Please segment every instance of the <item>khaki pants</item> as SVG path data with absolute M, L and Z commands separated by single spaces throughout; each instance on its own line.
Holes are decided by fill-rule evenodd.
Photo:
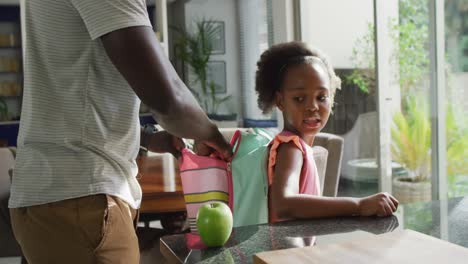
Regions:
M 137 211 L 131 208 L 119 198 L 103 194 L 99 194 L 41 205 L 28 207 L 10 209 L 13 231 L 29 264 L 80 264 L 97 263 L 101 264 L 113 263 L 138 264 L 140 256 L 137 237 L 135 232 Z

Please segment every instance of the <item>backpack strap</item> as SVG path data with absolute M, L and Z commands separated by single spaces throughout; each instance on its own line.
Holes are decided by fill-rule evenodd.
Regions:
M 235 155 L 236 155 L 240 145 L 242 137 L 242 134 L 240 130 L 236 130 L 231 139 L 230 144 L 232 146 L 233 150 L 233 154 L 230 160 L 231 162 L 233 158 L 234 160 Z
M 266 138 L 271 141 L 272 139 L 273 141 L 274 136 L 273 136 L 263 129 L 259 128 L 253 128 L 254 132 L 259 135 L 260 135 L 265 138 Z

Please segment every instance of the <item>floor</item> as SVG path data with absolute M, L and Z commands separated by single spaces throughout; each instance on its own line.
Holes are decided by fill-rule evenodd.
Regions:
M 159 221 L 154 221 L 150 223 L 149 228 L 145 228 L 143 223 L 139 223 L 138 227 L 137 232 L 139 239 L 141 254 L 140 264 L 167 264 L 160 252 L 159 247 L 159 241 L 160 237 L 166 234 L 163 230 L 161 226 Z M 0 257 L 0 264 L 20 264 L 22 260 L 18 257 L 10 257 L 6 258 L 4 257 Z
M 150 222 L 149 228 L 144 227 L 143 223 L 140 223 L 137 232 L 139 238 L 140 250 L 141 253 L 140 264 L 155 264 L 153 263 L 163 264 L 167 263 L 164 258 L 160 252 L 159 247 L 160 249 L 159 242 L 161 237 L 166 234 L 162 228 L 159 221 Z
M 338 195 L 336 196 L 343 197 L 363 197 L 371 195 L 377 193 L 379 190 L 378 183 L 377 181 L 373 182 L 363 182 L 353 181 L 342 178 L 341 177 L 339 182 L 338 189 Z

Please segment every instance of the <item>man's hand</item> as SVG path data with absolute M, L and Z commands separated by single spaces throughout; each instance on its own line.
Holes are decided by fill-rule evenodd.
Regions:
M 198 155 L 207 156 L 216 151 L 224 160 L 230 159 L 232 155 L 232 149 L 231 145 L 227 142 L 217 128 L 216 128 L 211 137 L 205 140 L 199 140 L 195 141 L 194 146 L 195 151 Z
M 398 200 L 391 195 L 387 193 L 379 193 L 366 197 L 359 199 L 359 214 L 362 216 L 373 216 L 375 215 L 380 217 L 392 215 L 396 210 L 399 204 Z
M 153 134 L 147 135 L 148 139 L 148 150 L 153 152 L 162 153 L 166 152 L 171 153 L 174 157 L 179 158 L 181 150 L 186 146 L 182 139 L 177 137 L 170 134 L 166 131 L 159 131 Z

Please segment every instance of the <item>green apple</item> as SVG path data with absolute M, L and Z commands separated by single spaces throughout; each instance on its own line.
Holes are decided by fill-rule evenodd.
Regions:
M 219 202 L 214 202 L 212 203 L 203 205 L 199 209 L 197 215 L 197 225 L 198 231 L 202 240 L 206 246 L 211 247 L 216 247 L 223 246 L 229 238 L 232 230 L 233 222 L 233 218 L 232 213 L 230 209 L 225 203 Z

